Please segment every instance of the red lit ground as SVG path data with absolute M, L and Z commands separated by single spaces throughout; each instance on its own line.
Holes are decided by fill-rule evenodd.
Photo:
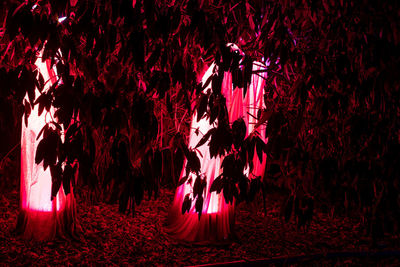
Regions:
M 118 213 L 118 206 L 100 203 L 89 206 L 82 198 L 78 200 L 78 217 L 84 233 L 80 241 L 59 240 L 42 243 L 26 243 L 12 233 L 18 213 L 18 192 L 15 185 L 10 188 L 1 190 L 0 201 L 0 265 L 56 265 L 75 264 L 129 265 L 187 265 L 217 263 L 245 260 L 268 259 L 279 257 L 290 257 L 335 252 L 377 251 L 370 248 L 371 240 L 364 236 L 357 223 L 343 218 L 330 219 L 328 215 L 317 214 L 308 232 L 298 231 L 292 222 L 284 226 L 279 215 L 279 207 L 283 197 L 277 193 L 270 193 L 268 200 L 268 215 L 263 217 L 260 207 L 241 205 L 236 210 L 236 229 L 238 241 L 226 246 L 194 246 L 178 244 L 165 235 L 162 227 L 173 196 L 172 190 L 163 189 L 158 200 L 145 200 L 137 209 L 136 218 Z M 393 256 L 377 258 L 356 257 L 325 259 L 311 256 L 312 262 L 299 259 L 293 261 L 303 265 L 319 263 L 325 264 L 348 264 L 363 265 L 367 264 L 398 265 L 400 261 Z M 400 239 L 391 237 L 383 242 L 379 251 L 398 251 Z

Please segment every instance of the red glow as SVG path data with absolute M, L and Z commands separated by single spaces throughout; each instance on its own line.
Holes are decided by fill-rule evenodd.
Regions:
M 38 105 L 34 106 L 28 119 L 28 125 L 26 126 L 23 118 L 21 140 L 21 171 L 20 198 L 21 212 L 19 222 L 21 228 L 23 228 L 23 236 L 29 239 L 44 240 L 52 238 L 64 220 L 62 214 L 65 212 L 73 211 L 74 200 L 72 191 L 67 197 L 65 194 L 62 185 L 57 195 L 51 202 L 51 196 L 52 180 L 49 167 L 44 171 L 43 162 L 35 165 L 35 155 L 37 147 L 42 138 L 37 138 L 39 133 L 46 123 L 50 122 L 54 115 L 54 110 L 53 106 L 49 112 L 44 111 L 39 117 L 38 112 Z M 43 62 L 39 56 L 35 64 L 42 75 L 45 81 L 48 81 L 45 86 L 44 91 L 48 90 L 52 84 L 56 81 L 56 72 L 49 67 L 50 62 Z M 35 95 L 36 99 L 40 96 L 40 92 L 36 89 Z M 26 95 L 25 100 L 29 99 Z
M 223 158 L 220 157 L 210 158 L 209 147 L 207 143 L 197 149 L 201 152 L 201 156 L 198 152 L 201 163 L 201 173 L 207 177 L 207 186 L 204 201 L 202 214 L 199 221 L 198 215 L 195 210 L 193 201 L 190 213 L 182 215 L 181 211 L 182 203 L 186 194 L 191 192 L 192 186 L 186 183 L 177 188 L 176 193 L 169 216 L 167 231 L 177 239 L 191 242 L 204 243 L 216 241 L 222 241 L 228 238 L 233 230 L 233 217 L 234 205 L 226 204 L 223 194 L 210 193 L 210 187 L 215 178 L 221 174 L 220 168 Z M 226 98 L 226 102 L 228 109 L 230 123 L 239 118 L 243 118 L 247 126 L 247 137 L 254 129 L 258 110 L 264 106 L 263 93 L 265 82 L 266 73 L 253 74 L 249 88 L 244 98 L 242 89 L 238 88 L 232 89 L 232 77 L 231 73 L 225 72 L 222 88 L 222 92 Z M 197 114 L 193 114 L 189 142 L 189 147 L 194 148 L 203 136 L 213 126 L 209 124 L 208 117 L 203 117 L 198 123 L 196 118 Z M 265 154 L 261 165 L 256 155 L 255 154 L 253 159 L 254 165 L 253 175 L 262 175 L 265 167 Z M 204 84 L 208 78 L 212 74 L 215 64 L 212 64 L 202 79 Z M 261 125 L 258 130 L 261 138 L 265 141 L 265 126 Z M 254 62 L 253 71 L 263 69 L 263 64 Z M 211 88 L 211 84 L 203 90 L 205 92 Z M 184 169 L 181 174 L 181 179 L 185 173 Z M 196 135 L 196 129 L 201 133 Z M 244 172 L 249 173 L 248 167 Z M 193 184 L 196 177 L 192 177 Z

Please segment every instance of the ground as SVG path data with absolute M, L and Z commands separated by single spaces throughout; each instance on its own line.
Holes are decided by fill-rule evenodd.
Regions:
M 269 262 L 281 264 L 288 258 L 288 262 L 303 265 L 315 264 L 328 265 L 356 264 L 361 266 L 366 264 L 381 265 L 400 265 L 400 260 L 393 255 L 399 256 L 399 237 L 389 237 L 377 248 L 372 248 L 370 240 L 356 219 L 352 220 L 342 217 L 330 218 L 328 214 L 316 213 L 308 231 L 298 230 L 293 223 L 284 224 L 279 213 L 282 196 L 278 193 L 270 193 L 267 200 L 267 215 L 262 214 L 262 206 L 241 204 L 236 209 L 236 225 L 237 241 L 223 246 L 195 246 L 177 243 L 164 233 L 163 226 L 173 195 L 173 189 L 162 189 L 158 200 L 146 200 L 137 208 L 135 217 L 118 213 L 118 206 L 100 203 L 90 205 L 78 195 L 78 219 L 84 233 L 79 241 L 65 240 L 57 240 L 43 243 L 25 242 L 13 233 L 18 213 L 18 196 L 17 185 L 10 188 L 1 189 L 0 200 L 0 265 L 93 265 L 186 265 L 211 264 L 233 262 L 258 263 L 264 265 Z M 364 251 L 386 253 L 384 257 L 362 257 L 358 254 Z M 296 257 L 308 254 L 309 258 Z M 323 258 L 324 254 L 331 257 Z M 329 254 L 333 252 L 340 254 Z

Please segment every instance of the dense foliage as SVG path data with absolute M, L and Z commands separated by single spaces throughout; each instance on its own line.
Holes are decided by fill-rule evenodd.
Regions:
M 359 213 L 368 221 L 375 236 L 385 231 L 399 231 L 400 186 L 399 179 L 400 140 L 399 79 L 400 27 L 398 3 L 369 3 L 365 1 L 244 1 L 240 2 L 183 0 L 169 1 L 97 1 L 79 0 L 74 7 L 69 1 L 5 1 L 1 19 L 4 23 L 0 36 L 0 73 L 2 118 L 10 117 L 10 110 L 14 110 L 14 121 L 21 121 L 22 111 L 27 117 L 34 104 L 39 105 L 41 111 L 48 111 L 51 104 L 57 108 L 54 121 L 43 130 L 44 138 L 35 158 L 52 169 L 54 192 L 73 177 L 73 168 L 79 163 L 79 186 L 87 186 L 111 202 L 119 200 L 121 211 L 131 210 L 142 201 L 145 192 L 156 195 L 161 181 L 177 183 L 184 156 L 188 161 L 187 171 L 197 172 L 199 168 L 198 157 L 185 144 L 191 116 L 196 109 L 198 115 L 218 119 L 218 126 L 208 134 L 211 155 L 225 155 L 224 175 L 213 184 L 213 191 L 222 191 L 228 201 L 252 200 L 256 192 L 272 184 L 290 189 L 290 196 L 283 208 L 286 221 L 294 217 L 301 227 L 311 219 L 316 199 L 320 208 Z M 204 95 L 199 80 L 205 67 L 215 59 L 221 71 L 231 70 L 239 87 L 246 87 L 249 81 L 248 65 L 255 60 L 266 62 L 268 76 L 265 91 L 266 109 L 259 112 L 259 124 L 266 123 L 268 140 L 265 144 L 254 136 L 242 140 L 243 125 L 239 120 L 230 126 L 225 115 L 224 98 L 220 93 L 221 73 L 217 73 L 212 80 L 213 95 Z M 38 52 L 43 49 L 43 59 L 51 59 L 57 68 L 60 81 L 34 101 L 34 87 L 43 88 L 44 82 L 36 72 L 33 63 Z M 258 154 L 266 153 L 268 159 L 264 178 L 242 177 L 241 171 L 254 151 Z M 246 55 L 241 61 L 224 46 L 229 42 L 237 43 Z M 193 185 L 199 201 L 204 182 L 200 176 Z M 2 131 L 15 122 L 5 120 L 0 126 Z M 66 129 L 65 140 L 61 141 L 61 124 Z M 64 16 L 68 17 L 62 23 L 57 20 Z M 22 102 L 27 92 L 30 100 Z M 66 161 L 65 169 L 60 167 Z

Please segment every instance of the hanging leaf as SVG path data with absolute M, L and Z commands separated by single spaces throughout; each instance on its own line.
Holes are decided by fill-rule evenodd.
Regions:
M 39 143 L 36 150 L 35 160 L 35 164 L 39 164 L 43 161 L 46 148 L 46 140 L 44 139 L 42 139 Z
M 203 202 L 204 200 L 202 195 L 199 195 L 196 201 L 195 206 L 196 212 L 198 213 L 198 217 L 200 221 L 201 214 L 202 216 L 203 206 Z
M 233 203 L 234 193 L 234 189 L 236 189 L 237 190 L 235 185 L 231 183 L 230 182 L 229 180 L 225 180 L 224 186 L 223 189 L 223 194 L 225 201 L 226 205 L 227 204 Z
M 239 180 L 238 184 L 239 192 L 239 200 L 241 201 L 247 199 L 247 194 L 249 186 L 249 180 L 246 176 L 242 174 L 240 179 Z
M 258 136 L 256 136 L 255 139 L 256 150 L 257 154 L 260 164 L 262 164 L 263 160 L 263 152 L 267 151 L 266 150 L 266 145 L 262 139 Z
M 197 106 L 197 122 L 201 119 L 203 115 L 206 111 L 207 110 L 208 96 L 207 94 L 201 93 L 199 99 Z
M 200 140 L 196 146 L 195 149 L 205 144 L 208 140 L 212 134 L 214 134 L 217 129 L 215 128 L 213 128 L 209 130 Z
M 226 152 L 230 150 L 231 149 L 232 141 L 232 137 L 230 129 L 226 125 L 222 125 L 222 123 L 219 123 L 219 124 L 216 131 L 211 135 L 211 139 L 209 143 L 209 150 L 211 158 L 217 156 L 217 155 L 224 156 Z
M 66 164 L 64 168 L 63 174 L 62 177 L 62 182 L 64 191 L 67 196 L 71 191 L 71 182 L 74 177 L 74 170 L 70 164 Z
M 75 134 L 80 127 L 80 125 L 78 128 L 78 123 L 75 123 L 71 124 L 68 128 L 66 132 L 65 137 L 66 140 L 70 139 L 74 134 L 75 136 Z
M 203 185 L 204 185 L 203 180 L 200 175 L 197 175 L 197 177 L 193 186 L 193 198 L 202 196 L 204 188 Z
M 28 101 L 27 102 L 24 98 L 24 105 L 25 109 L 24 112 L 24 117 L 25 127 L 28 127 L 28 119 L 30 115 L 31 111 L 31 106 Z
M 182 177 L 179 181 L 177 186 L 181 186 L 182 185 L 188 180 L 189 176 L 186 176 Z
M 224 180 L 222 174 L 220 175 L 216 178 L 214 179 L 213 183 L 212 183 L 210 188 L 210 192 L 217 192 L 218 194 L 222 191 L 224 184 Z
M 187 158 L 186 172 L 187 174 L 191 172 L 197 173 L 200 171 L 200 167 L 201 167 L 200 161 L 195 151 L 194 150 L 189 150 L 186 156 Z
M 215 75 L 216 74 L 211 74 L 213 75 L 210 75 L 201 87 L 200 90 L 202 91 L 206 88 L 207 88 L 209 84 L 210 84 L 213 79 Z
M 253 68 L 253 61 L 251 57 L 249 56 L 245 56 L 245 57 L 242 64 L 243 64 L 244 68 L 243 73 L 244 78 L 243 83 L 243 98 L 246 96 L 248 87 L 251 83 L 252 72 Z
M 34 103 L 34 105 L 35 105 L 39 104 L 38 115 L 39 116 L 41 116 L 42 113 L 45 107 L 46 107 L 50 104 L 47 103 L 49 102 L 51 103 L 47 93 L 42 93 L 36 100 Z
M 217 75 L 213 75 L 212 82 L 212 92 L 217 95 L 220 95 L 221 93 L 222 88 L 223 76 L 222 74 L 215 74 Z
M 191 203 L 192 201 L 190 197 L 190 193 L 188 193 L 187 195 L 186 193 L 184 200 L 182 204 L 182 208 L 181 210 L 182 214 L 185 214 L 187 212 L 189 213 L 192 203 Z
M 62 175 L 63 171 L 62 170 L 60 162 L 59 164 L 54 165 L 50 165 L 50 171 L 52 179 L 51 197 L 51 201 L 56 197 L 59 190 L 61 186 L 62 182 Z
M 246 134 L 246 125 L 243 119 L 242 118 L 238 118 L 240 119 L 235 120 L 232 125 L 232 133 L 233 143 L 236 149 L 240 149 L 238 148 L 241 147 L 242 144 Z
M 30 103 L 32 108 L 34 107 L 35 97 L 35 83 L 36 79 L 34 75 L 34 73 L 29 70 L 24 66 L 21 71 L 19 78 L 19 83 L 21 88 L 26 91 L 28 95 L 29 103 Z

